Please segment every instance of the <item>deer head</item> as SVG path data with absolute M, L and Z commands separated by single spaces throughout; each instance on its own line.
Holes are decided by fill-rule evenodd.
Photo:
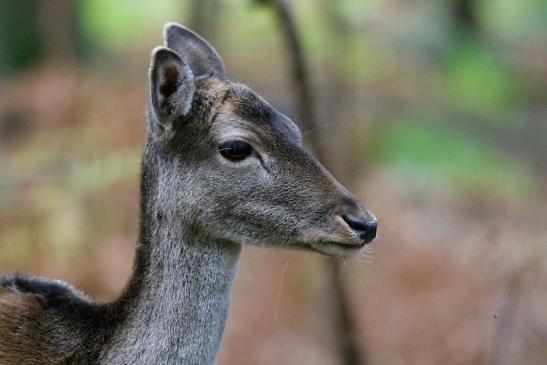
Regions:
M 185 229 L 221 242 L 277 247 L 309 249 L 328 255 L 346 255 L 354 253 L 376 237 L 377 219 L 321 165 L 303 146 L 301 133 L 296 125 L 248 87 L 227 79 L 221 57 L 206 41 L 191 31 L 179 25 L 171 23 L 165 26 L 165 46 L 153 49 L 149 74 L 148 129 L 143 169 L 150 172 L 143 176 L 153 198 L 151 203 L 158 216 Z

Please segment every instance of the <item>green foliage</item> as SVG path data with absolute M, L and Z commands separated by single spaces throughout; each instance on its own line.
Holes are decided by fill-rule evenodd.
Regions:
M 475 42 L 465 41 L 447 56 L 447 67 L 444 75 L 445 85 L 447 92 L 445 96 L 453 103 L 460 106 L 464 109 L 495 117 L 519 102 L 519 86 L 509 71 L 492 52 L 488 49 Z
M 533 181 L 530 171 L 526 167 L 491 147 L 466 135 L 464 131 L 454 129 L 430 119 L 419 116 L 412 116 L 399 119 L 377 133 L 369 148 L 368 152 L 380 163 L 400 171 L 411 181 L 423 183 L 427 185 L 441 183 L 453 188 L 465 191 L 481 191 L 489 193 L 517 196 L 521 196 L 534 190 Z
M 43 45 L 40 40 L 40 30 L 39 23 L 35 20 L 39 10 L 39 2 L 26 0 L 14 4 L 10 2 L 0 1 L 0 75 L 20 70 L 33 65 L 43 56 Z M 28 22 L 29 17 L 33 20 Z M 20 25 L 25 23 L 25 27 Z
M 143 38 L 147 39 L 153 34 L 157 36 L 158 25 L 170 21 L 179 20 L 184 13 L 181 7 L 182 2 L 174 0 L 151 1 L 137 0 L 119 0 L 115 1 L 103 0 L 93 0 L 91 1 L 84 1 L 81 7 L 81 15 L 83 30 L 97 44 L 110 48 L 132 46 L 142 44 Z
M 479 2 L 482 19 L 491 33 L 506 38 L 520 38 L 524 37 L 539 38 L 545 38 L 547 35 L 547 2 L 544 0 L 528 0 L 524 1 L 506 0 L 498 0 L 494 1 L 483 1 Z

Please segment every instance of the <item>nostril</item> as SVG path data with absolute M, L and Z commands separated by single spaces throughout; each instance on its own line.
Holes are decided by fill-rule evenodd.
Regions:
M 374 221 L 369 223 L 369 227 L 363 233 L 362 232 L 360 237 L 367 242 L 369 242 L 375 239 L 376 238 L 377 230 L 377 221 Z
M 366 220 L 362 218 L 350 215 L 343 215 L 342 217 L 349 227 L 356 231 L 359 234 L 360 238 L 368 242 L 372 241 L 376 237 L 377 229 L 377 220 Z
M 361 218 L 349 215 L 343 215 L 342 217 L 347 224 L 353 229 L 359 231 L 365 231 L 369 229 L 370 228 L 371 224 L 377 224 L 374 222 L 367 221 Z

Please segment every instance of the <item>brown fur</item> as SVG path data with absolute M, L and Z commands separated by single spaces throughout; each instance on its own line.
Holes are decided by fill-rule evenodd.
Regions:
M 0 294 L 0 350 L 0 364 L 26 364 L 31 365 L 60 363 L 68 355 L 61 345 L 62 338 L 56 333 L 47 330 L 51 323 L 57 322 L 58 318 L 51 312 L 43 309 L 37 296 L 32 294 L 25 294 L 4 292 Z

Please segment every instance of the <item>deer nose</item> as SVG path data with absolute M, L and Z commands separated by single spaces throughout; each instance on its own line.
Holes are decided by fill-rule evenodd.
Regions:
M 353 229 L 365 243 L 369 243 L 376 238 L 377 228 L 378 223 L 376 219 L 371 219 L 367 220 L 363 218 L 353 215 L 347 214 L 342 216 L 342 217 L 349 227 Z

